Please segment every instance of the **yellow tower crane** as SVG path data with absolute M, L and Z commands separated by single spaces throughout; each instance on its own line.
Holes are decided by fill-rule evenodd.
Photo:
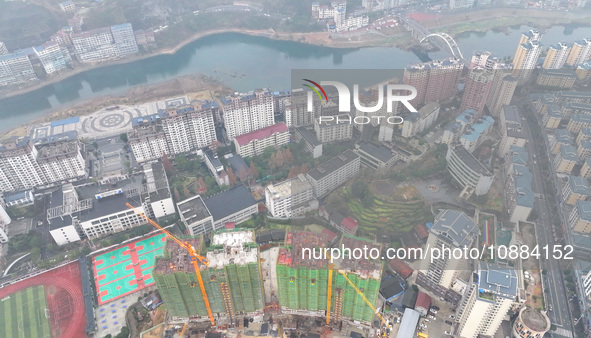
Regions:
M 133 210 L 138 214 L 147 220 L 147 221 L 174 241 L 181 247 L 187 251 L 191 259 L 200 288 L 201 292 L 206 308 L 212 326 L 215 326 L 215 321 L 213 316 L 200 271 L 199 263 L 208 266 L 209 262 L 206 258 L 198 254 L 196 250 L 193 246 L 186 242 L 184 242 L 177 238 L 148 217 L 146 215 L 139 211 L 130 204 L 126 202 L 126 206 Z

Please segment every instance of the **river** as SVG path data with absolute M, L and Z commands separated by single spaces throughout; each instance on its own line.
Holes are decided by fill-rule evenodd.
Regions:
M 411 63 L 421 62 L 412 52 L 394 48 L 378 47 L 353 49 L 338 49 L 231 33 L 223 33 L 202 38 L 191 43 L 172 55 L 160 55 L 124 64 L 110 65 L 86 71 L 28 93 L 0 100 L 0 131 L 6 131 L 21 125 L 26 124 L 50 111 L 59 109 L 66 105 L 105 95 L 120 94 L 134 86 L 160 83 L 183 75 L 199 73 L 215 77 L 236 91 L 248 91 L 256 88 L 267 87 L 274 89 L 282 89 L 290 87 L 290 69 L 400 69 Z M 502 57 L 513 55 L 522 32 L 531 28 L 526 26 L 513 26 L 503 32 L 493 31 L 462 34 L 455 39 L 467 59 L 474 50 L 488 50 Z M 545 46 L 562 41 L 570 42 L 591 36 L 591 27 L 556 26 L 545 31 L 542 41 Z M 433 59 L 449 56 L 442 51 L 428 55 Z

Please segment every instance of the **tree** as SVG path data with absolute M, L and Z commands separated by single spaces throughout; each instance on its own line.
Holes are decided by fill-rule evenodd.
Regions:
M 190 195 L 189 189 L 188 188 L 186 184 L 183 185 L 183 190 L 184 198 L 188 198 Z
M 120 138 L 124 143 L 128 143 L 128 137 L 126 133 L 122 133 L 120 134 Z
M 309 170 L 308 165 L 307 163 L 303 163 L 301 167 L 299 172 L 303 174 L 306 174 Z
M 174 167 L 171 162 L 166 153 L 163 153 L 162 160 L 163 165 L 166 172 L 169 176 L 174 175 L 175 173 L 175 171 Z
M 282 167 L 285 163 L 284 155 L 282 150 L 280 149 L 278 149 L 275 156 L 276 164 L 278 168 Z
M 181 201 L 180 195 L 178 190 L 177 187 L 174 187 L 173 191 L 174 197 L 177 202 Z
M 175 162 L 175 163 L 180 170 L 185 171 L 189 170 L 191 165 L 188 159 L 184 155 L 180 155 L 176 157 Z
M 289 148 L 286 148 L 283 155 L 285 163 L 291 163 L 293 160 L 293 156 Z
M 234 186 L 237 182 L 237 178 L 233 171 L 233 170 L 230 166 L 227 171 L 229 182 L 230 186 Z
M 292 178 L 297 176 L 299 173 L 298 169 L 300 168 L 296 167 L 291 167 L 290 172 L 289 170 L 288 178 Z
M 122 327 L 121 332 L 114 338 L 128 338 L 129 336 L 129 328 L 127 326 L 123 326 L 125 327 Z
M 254 179 L 258 178 L 259 174 L 255 166 L 253 161 L 251 161 L 250 164 L 250 174 Z

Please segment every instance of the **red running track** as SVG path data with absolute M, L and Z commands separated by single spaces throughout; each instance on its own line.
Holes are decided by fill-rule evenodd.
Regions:
M 0 289 L 0 299 L 19 291 L 34 286 L 43 285 L 45 291 L 48 305 L 50 312 L 50 322 L 53 338 L 75 338 L 86 337 L 85 330 L 86 321 L 80 271 L 78 262 L 74 262 L 61 267 L 27 279 Z

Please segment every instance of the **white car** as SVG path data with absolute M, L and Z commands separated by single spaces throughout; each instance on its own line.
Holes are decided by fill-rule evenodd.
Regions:
M 430 315 L 427 317 L 433 320 L 436 320 L 436 317 L 432 315 Z
M 422 328 L 425 328 L 426 330 L 427 326 L 427 325 L 421 323 L 419 326 Z
M 437 314 L 437 310 L 432 309 L 429 311 L 433 314 Z
M 453 315 L 449 315 L 449 318 L 453 320 L 454 318 L 455 320 L 455 316 Z
M 445 331 L 444 334 L 447 335 L 451 335 L 451 332 L 447 331 Z
M 428 319 L 424 319 L 424 322 L 428 322 L 427 323 L 431 321 Z

